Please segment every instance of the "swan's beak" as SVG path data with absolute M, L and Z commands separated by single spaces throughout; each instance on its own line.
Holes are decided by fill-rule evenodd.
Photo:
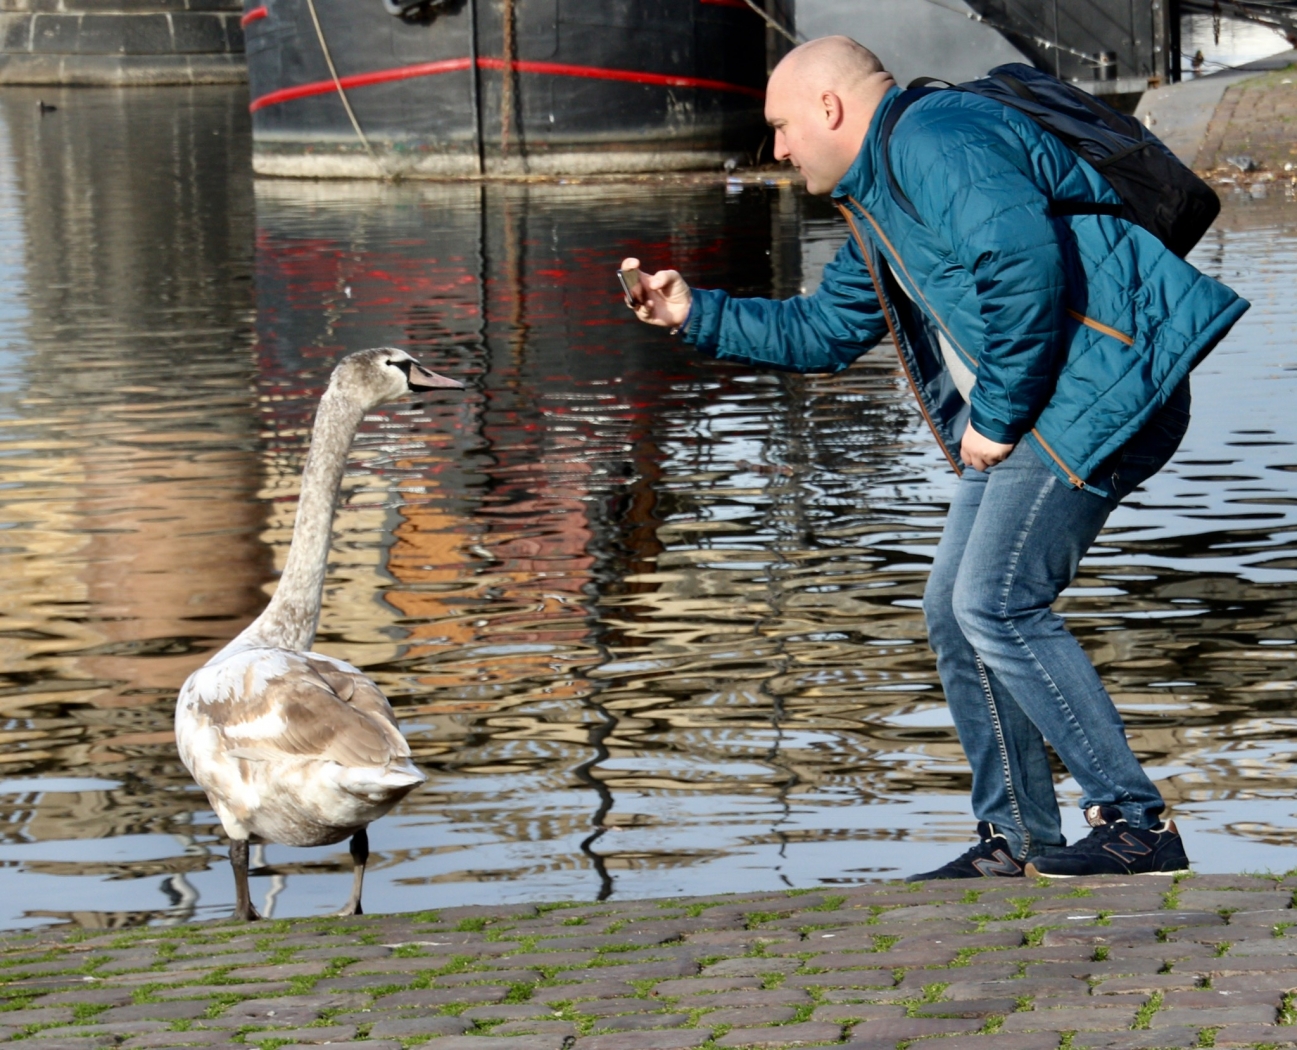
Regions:
M 411 363 L 408 381 L 411 391 L 417 391 L 438 388 L 463 388 L 463 383 L 425 369 L 416 363 Z

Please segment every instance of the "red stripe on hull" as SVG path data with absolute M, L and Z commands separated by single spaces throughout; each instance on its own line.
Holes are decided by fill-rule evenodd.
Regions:
M 469 58 L 459 58 L 419 64 L 347 76 L 340 78 L 341 86 L 346 90 L 376 84 L 469 69 Z M 268 93 L 253 101 L 248 108 L 254 113 L 260 109 L 301 98 L 334 92 L 336 87 L 332 79 L 300 85 Z
M 515 61 L 511 64 L 515 72 L 543 75 L 567 76 L 634 83 L 656 86 L 691 88 L 736 93 L 763 100 L 766 94 L 763 90 L 710 79 L 547 62 Z M 468 69 L 471 61 L 467 57 L 418 64 L 340 77 L 341 87 L 346 90 L 383 83 Z M 297 99 L 330 93 L 336 90 L 335 82 L 327 80 L 281 89 L 262 96 L 251 103 L 249 108 L 251 112 Z M 502 70 L 505 66 L 504 59 L 484 57 L 478 59 L 478 69 Z
M 262 5 L 254 8 L 246 12 L 241 18 L 241 26 L 245 28 L 252 23 L 268 17 L 268 10 L 266 6 Z M 702 0 L 702 2 L 730 2 L 730 0 Z

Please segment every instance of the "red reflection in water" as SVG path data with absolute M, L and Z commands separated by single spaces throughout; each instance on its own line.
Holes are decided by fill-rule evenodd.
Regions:
M 650 269 L 671 262 L 694 273 L 719 270 L 764 276 L 765 254 L 723 235 L 699 242 L 693 214 L 649 222 L 624 201 L 566 199 L 549 209 L 521 196 L 470 189 L 467 207 L 384 209 L 373 198 L 310 223 L 296 236 L 293 222 L 259 222 L 257 267 L 259 384 L 266 432 L 297 448 L 331 366 L 344 352 L 372 345 L 403 345 L 428 366 L 464 381 L 469 389 L 433 399 L 421 413 L 393 407 L 365 423 L 359 443 L 372 447 L 382 434 L 399 438 L 400 452 L 364 465 L 378 475 L 389 474 L 400 497 L 385 563 L 392 581 L 382 596 L 402 616 L 409 658 L 429 657 L 419 688 L 460 695 L 456 707 L 498 706 L 491 685 L 548 680 L 547 695 L 586 690 L 579 676 L 562 677 L 593 639 L 592 604 L 602 592 L 627 589 L 623 577 L 651 570 L 659 550 L 653 486 L 661 472 L 660 428 L 684 389 L 698 384 L 698 364 L 663 334 L 633 323 L 612 275 L 623 257 L 637 254 Z M 490 659 L 456 652 L 484 644 L 525 649 Z

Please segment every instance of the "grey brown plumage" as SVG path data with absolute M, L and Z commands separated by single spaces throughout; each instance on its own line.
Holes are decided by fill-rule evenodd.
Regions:
M 336 369 L 317 413 L 288 559 L 274 597 L 260 617 L 185 682 L 177 701 L 176 730 L 180 757 L 208 797 L 230 840 L 236 887 L 236 916 L 256 919 L 247 890 L 247 843 L 252 840 L 299 846 L 329 845 L 350 837 L 355 868 L 352 896 L 340 914 L 358 914 L 368 849 L 366 827 L 427 778 L 415 766 L 388 701 L 373 681 L 345 661 L 309 651 L 317 627 L 337 493 L 352 439 L 365 411 L 414 390 L 461 386 L 456 382 L 426 371 L 401 350 L 383 348 L 351 354 Z

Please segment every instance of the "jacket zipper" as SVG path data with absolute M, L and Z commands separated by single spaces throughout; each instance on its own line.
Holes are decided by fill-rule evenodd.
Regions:
M 1037 429 L 1033 428 L 1031 432 L 1045 451 L 1064 472 L 1070 484 L 1079 489 L 1084 488 L 1084 481 L 1070 469 L 1042 437 Z
M 896 260 L 902 272 L 928 311 L 953 345 L 976 367 L 977 359 L 967 352 L 953 335 L 937 312 L 931 307 L 918 284 L 909 273 L 902 258 L 870 213 L 854 197 L 847 197 L 870 223 L 880 239 Z
M 922 414 L 934 437 L 956 474 L 962 477 L 962 471 L 957 461 L 947 447 L 925 405 L 901 348 L 901 341 L 892 321 L 890 312 L 881 284 L 870 259 L 870 254 L 851 212 L 845 205 L 838 204 L 859 246 L 881 307 L 886 324 L 895 346 L 902 369 Z
M 852 197 L 847 197 L 870 223 L 879 237 L 896 259 L 906 277 L 915 288 L 924 303 L 943 330 L 950 334 L 936 312 L 932 310 L 915 281 L 910 277 L 901 257 L 877 223 L 864 207 Z M 1070 484 L 1077 488 L 1084 488 L 1084 481 L 1060 458 L 1043 438 L 1034 426 L 1031 432 L 1040 445 L 1065 474 Z M 865 245 L 848 209 L 839 205 L 847 219 L 853 234 L 860 246 L 880 301 L 884 302 L 879 281 L 874 273 Z M 1088 326 L 1120 340 L 1132 346 L 1134 339 L 1117 330 L 1068 309 L 1069 314 Z M 901 354 L 902 364 L 924 415 L 938 442 L 957 473 L 961 473 L 939 435 L 926 409 Z M 899 356 L 900 346 L 893 329 L 892 335 L 897 344 Z M 891 329 L 890 316 L 887 325 Z
M 1113 327 L 1106 325 L 1075 310 L 1069 309 L 1065 312 L 1073 318 L 1082 324 L 1118 340 L 1128 346 L 1133 346 L 1134 338 Z

